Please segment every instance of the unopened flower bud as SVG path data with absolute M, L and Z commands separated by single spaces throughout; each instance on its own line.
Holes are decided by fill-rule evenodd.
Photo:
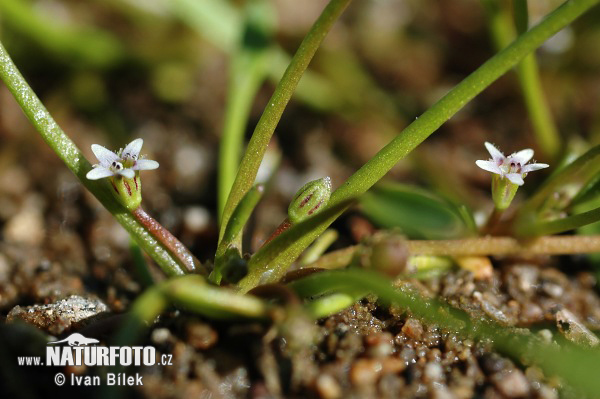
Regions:
M 331 194 L 331 179 L 328 177 L 324 177 L 307 183 L 300 189 L 289 206 L 288 211 L 288 218 L 292 224 L 298 223 L 315 214 L 327 204 Z

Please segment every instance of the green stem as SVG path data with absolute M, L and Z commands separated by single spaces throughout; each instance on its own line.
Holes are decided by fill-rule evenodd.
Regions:
M 0 44 L 0 77 L 4 82 L 27 117 L 44 140 L 81 182 L 102 204 L 161 268 L 169 276 L 186 274 L 183 267 L 178 263 L 177 259 L 170 254 L 166 247 L 149 235 L 147 230 L 115 198 L 110 191 L 110 185 L 105 181 L 91 181 L 86 178 L 86 174 L 92 167 L 74 143 L 57 124 L 20 73 L 1 43 Z
M 246 29 L 241 38 L 240 48 L 235 52 L 231 63 L 229 77 L 229 90 L 225 113 L 225 117 L 219 156 L 218 181 L 218 215 L 220 219 L 237 172 L 243 146 L 245 132 L 252 103 L 257 92 L 267 75 L 271 53 L 269 49 L 269 41 L 271 34 L 271 22 L 268 17 L 271 13 L 264 1 L 249 1 L 246 5 Z
M 534 54 L 529 54 L 517 65 L 516 70 L 525 104 L 527 109 L 539 144 L 544 154 L 552 159 L 556 158 L 561 149 L 561 141 L 544 94 L 540 78 L 538 65 Z M 514 40 L 516 23 L 519 34 L 525 34 L 528 25 L 527 2 L 523 0 L 515 1 L 515 23 L 507 11 L 503 9 L 498 0 L 484 0 L 490 19 L 490 28 L 496 47 L 500 50 L 506 47 Z
M 270 308 L 265 302 L 256 297 L 249 295 L 242 295 L 230 289 L 222 287 L 217 287 L 207 284 L 201 276 L 194 275 L 190 275 L 174 280 L 170 280 L 162 286 L 162 291 L 167 299 L 175 305 L 211 318 L 218 319 L 234 319 L 245 318 L 268 319 Z
M 514 16 L 515 26 L 519 35 L 525 33 L 528 29 L 529 24 L 528 5 L 528 0 L 514 0 L 513 6 L 514 10 Z
M 333 229 L 329 229 L 322 235 L 317 239 L 313 245 L 306 250 L 300 261 L 301 265 L 305 266 L 318 260 L 323 254 L 337 239 L 339 235 L 337 231 Z
M 58 58 L 68 59 L 70 63 L 77 63 L 87 67 L 104 68 L 112 66 L 125 58 L 126 50 L 116 37 L 106 31 L 98 30 L 87 25 L 69 24 L 40 12 L 36 12 L 30 3 L 19 0 L 0 0 L 0 17 L 4 19 L 6 25 L 23 36 L 27 36 L 38 45 Z
M 560 217 L 567 208 L 582 195 L 585 196 L 585 188 L 600 173 L 600 146 L 596 146 L 560 170 L 545 182 L 526 202 L 522 204 L 513 222 L 512 228 L 517 235 L 523 237 L 528 235 L 547 234 L 551 231 L 566 231 L 564 230 L 556 230 L 560 225 L 567 227 L 573 223 L 581 223 L 588 224 L 593 222 L 595 218 L 593 214 L 588 213 L 569 217 L 567 222 L 561 222 L 564 218 L 553 221 L 540 220 L 541 217 Z M 539 224 L 544 224 L 551 229 L 543 228 L 537 233 Z M 585 217 L 589 217 L 587 223 Z
M 168 302 L 161 291 L 162 285 L 156 285 L 147 289 L 135 300 L 128 313 L 125 320 L 113 338 L 111 343 L 115 345 L 133 345 L 138 342 L 143 333 L 151 324 L 168 306 Z
M 342 214 L 349 205 L 339 205 L 363 194 L 386 174 L 399 160 L 403 158 L 428 137 L 472 99 L 550 37 L 595 5 L 600 0 L 573 0 L 567 2 L 551 13 L 536 26 L 521 36 L 517 40 L 490 59 L 470 75 L 407 127 L 393 140 L 381 150 L 332 194 L 327 207 L 320 215 L 333 207 L 341 207 L 338 211 L 329 214 L 329 217 L 314 224 L 313 228 L 307 231 L 305 227 L 294 226 L 263 248 L 261 258 L 256 260 L 252 259 L 249 264 L 249 273 L 246 281 L 242 280 L 240 287 L 243 291 L 252 288 L 252 281 L 257 282 L 261 280 L 260 274 L 266 269 L 266 264 L 276 265 L 280 269 L 285 269 L 335 220 Z M 285 234 L 288 245 L 282 245 Z
M 521 240 L 510 237 L 482 237 L 451 240 L 414 240 L 406 241 L 407 248 L 410 255 L 409 261 L 416 256 L 424 255 L 429 256 L 502 256 L 512 255 L 521 256 L 581 254 L 600 252 L 600 235 L 574 235 L 572 236 L 543 236 L 528 240 Z M 349 264 L 362 245 L 355 245 L 331 252 L 322 256 L 314 262 L 307 265 L 306 268 L 336 269 L 343 268 Z M 600 211 L 596 210 L 596 214 L 600 214 Z
M 262 197 L 264 190 L 264 185 L 258 184 L 248 191 L 233 213 L 226 227 L 224 235 L 217 251 L 216 257 L 221 256 L 230 245 L 236 248 L 241 252 L 242 250 L 242 244 L 241 246 L 243 229 L 247 223 L 254 209 Z
M 492 235 L 495 229 L 499 223 L 505 210 L 500 210 L 494 206 L 494 208 L 486 223 L 480 230 L 480 235 Z
M 218 288 L 207 284 L 201 276 L 195 275 L 189 275 L 170 279 L 147 289 L 135 300 L 122 326 L 116 334 L 112 343 L 122 345 L 130 345 L 136 342 L 144 331 L 169 305 L 173 304 L 209 317 L 218 319 L 245 318 L 253 318 L 264 319 L 268 318 L 268 305 L 263 301 L 255 297 L 247 295 L 241 295 L 224 288 Z
M 538 222 L 531 224 L 522 226 L 518 232 L 524 236 L 535 236 L 560 233 L 576 229 L 583 226 L 599 221 L 600 221 L 600 207 L 592 210 L 555 220 L 544 222 Z M 598 247 L 595 252 L 600 252 L 600 247 Z M 581 236 L 585 238 L 589 236 Z
M 220 235 L 220 241 L 224 234 L 226 226 L 233 212 L 245 194 L 253 185 L 261 162 L 273 133 L 300 79 L 329 30 L 351 0 L 332 0 L 315 23 L 301 44 L 268 103 L 257 125 L 243 157 L 234 183 L 229 194 L 222 216 Z
M 140 283 L 145 289 L 154 285 L 154 280 L 150 271 L 149 266 L 145 259 L 140 247 L 134 239 L 130 237 L 130 244 L 129 246 L 135 268 L 135 275 Z
M 343 293 L 335 293 L 316 299 L 305 304 L 304 306 L 307 312 L 312 318 L 317 319 L 324 318 L 339 312 L 351 306 L 367 294 L 363 291 L 355 294 Z
M 552 117 L 549 106 L 544 95 L 537 62 L 533 53 L 524 58 L 522 62 L 517 66 L 517 74 L 521 85 L 525 103 L 529 113 L 535 134 L 537 135 L 537 140 L 540 145 L 542 152 L 551 159 L 556 159 L 561 150 L 561 140 L 557 129 Z
M 223 238 L 218 245 L 215 257 L 215 267 L 210 276 L 210 281 L 218 285 L 221 281 L 223 267 L 227 266 L 225 256 L 229 249 L 235 250 L 241 259 L 243 254 L 242 241 L 242 237 L 243 229 L 247 223 L 254 209 L 261 198 L 264 191 L 264 185 L 258 183 L 247 193 L 238 205 L 230 218 L 224 234 Z

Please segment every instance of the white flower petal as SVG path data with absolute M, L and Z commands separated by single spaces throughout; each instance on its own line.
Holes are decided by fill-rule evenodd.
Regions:
M 522 169 L 522 173 L 529 173 L 529 172 L 538 170 L 543 169 L 549 167 L 549 165 L 548 164 L 540 163 L 534 163 L 536 164 L 531 164 L 525 165 Z
M 509 180 L 509 181 L 520 186 L 524 184 L 524 181 L 521 174 L 519 173 L 509 173 L 504 176 Z
M 497 149 L 494 145 L 488 142 L 484 142 L 485 146 L 494 161 L 505 158 L 504 154 Z
M 112 162 L 119 160 L 119 157 L 113 152 L 107 149 L 100 145 L 96 144 L 91 144 L 91 148 L 94 154 L 100 162 L 101 166 L 108 166 L 112 164 Z
M 89 171 L 86 175 L 86 178 L 90 180 L 96 180 L 114 175 L 114 173 L 108 169 L 101 166 L 98 166 Z
M 531 160 L 535 152 L 531 149 L 524 149 L 510 156 L 511 160 L 522 165 L 524 165 Z
M 125 169 L 119 170 L 117 173 L 125 177 L 130 179 L 135 177 L 135 171 L 129 168 L 127 168 Z
M 128 158 L 137 159 L 139 156 L 143 143 L 143 139 L 139 138 L 134 140 L 125 147 L 122 153 L 122 157 L 124 158 Z
M 156 161 L 152 160 L 142 159 L 143 160 L 138 160 L 134 166 L 131 168 L 134 170 L 151 170 L 156 169 L 159 167 L 159 163 Z
M 482 169 L 486 170 L 486 171 L 502 175 L 502 172 L 499 166 L 493 161 L 476 160 L 476 165 Z

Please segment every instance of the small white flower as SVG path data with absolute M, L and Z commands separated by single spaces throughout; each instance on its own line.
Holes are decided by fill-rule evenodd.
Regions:
M 505 177 L 512 183 L 520 186 L 524 184 L 524 179 L 529 172 L 549 167 L 549 164 L 539 163 L 526 164 L 532 159 L 534 152 L 532 149 L 525 149 L 507 156 L 506 156 L 490 143 L 485 141 L 485 146 L 493 159 L 487 161 L 481 160 L 476 161 L 477 166 L 487 171 L 500 175 L 501 179 Z
M 93 144 L 91 148 L 100 163 L 92 166 L 95 167 L 87 173 L 86 177 L 91 180 L 96 180 L 107 177 L 114 176 L 121 176 L 130 179 L 135 177 L 135 171 L 140 170 L 150 170 L 159 168 L 159 163 L 152 160 L 140 159 L 140 153 L 143 143 L 143 139 L 139 138 L 134 140 L 117 153 L 115 153 L 97 144 Z

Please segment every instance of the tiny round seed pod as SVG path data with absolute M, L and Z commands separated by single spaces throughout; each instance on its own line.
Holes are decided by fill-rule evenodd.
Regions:
M 381 273 L 393 278 L 401 274 L 409 272 L 407 269 L 409 254 L 409 250 L 406 242 L 406 238 L 398 234 L 392 233 L 382 232 L 373 236 L 370 241 L 371 252 L 369 261 L 371 269 L 377 270 Z
M 327 204 L 331 194 L 331 181 L 330 177 L 325 177 L 307 183 L 299 190 L 288 208 L 288 218 L 292 224 L 298 223 L 315 214 Z

